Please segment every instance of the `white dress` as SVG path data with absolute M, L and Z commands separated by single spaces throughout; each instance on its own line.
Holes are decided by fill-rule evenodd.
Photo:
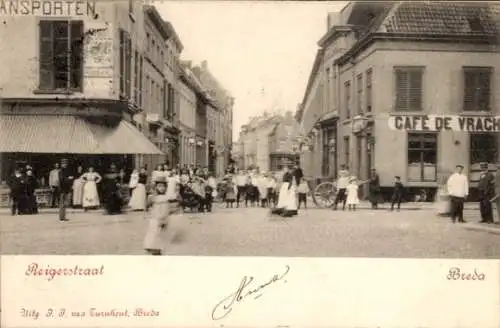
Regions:
M 278 201 L 276 207 L 278 209 L 285 209 L 286 207 L 288 195 L 288 191 L 289 183 L 287 182 L 282 182 L 279 192 Z
M 358 205 L 359 203 L 358 189 L 359 189 L 358 185 L 354 184 L 350 184 L 346 187 L 347 197 L 346 204 L 349 205 Z
M 81 177 L 85 182 L 83 189 L 83 207 L 85 208 L 96 207 L 100 206 L 100 203 L 97 189 L 97 185 L 96 181 L 100 179 L 100 175 L 95 172 L 87 172 Z
M 74 206 L 82 206 L 83 202 L 83 191 L 85 183 L 81 176 L 73 181 L 73 197 L 72 201 Z
M 131 197 L 129 201 L 129 206 L 132 211 L 142 210 L 146 210 L 146 187 L 143 183 L 139 183 L 139 175 L 137 178 L 137 183 L 134 189 L 133 189 Z
M 296 185 L 295 178 L 293 178 L 291 185 L 288 189 L 288 187 L 285 193 L 285 211 L 289 211 L 296 212 L 298 208 L 297 204 L 296 191 Z M 291 184 L 287 183 L 287 187 L 288 186 Z
M 148 230 L 147 230 L 143 244 L 144 249 L 149 250 L 163 250 L 167 240 L 166 232 L 166 228 L 164 229 L 161 228 L 162 225 L 168 225 L 169 215 L 169 204 L 168 199 L 166 195 L 154 195 L 153 198 L 153 205 L 150 214 Z

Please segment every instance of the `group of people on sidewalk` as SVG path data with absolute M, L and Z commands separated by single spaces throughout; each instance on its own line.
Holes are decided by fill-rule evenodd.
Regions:
M 338 203 L 342 203 L 342 210 L 345 210 L 347 204 L 347 209 L 351 211 L 355 211 L 360 202 L 359 195 L 359 187 L 368 183 L 368 196 L 367 198 L 371 205 L 372 209 L 379 209 L 379 204 L 383 202 L 383 199 L 381 191 L 380 178 L 376 170 L 377 169 L 371 169 L 370 178 L 360 182 L 355 176 L 351 176 L 345 165 L 341 165 L 336 183 L 336 187 L 337 191 L 333 206 L 333 210 L 338 210 Z M 404 187 L 399 176 L 395 176 L 393 190 L 391 200 L 391 205 L 390 210 L 393 211 L 396 207 L 399 212 L 404 195 Z
M 479 177 L 477 188 L 479 199 L 480 213 L 481 219 L 480 223 L 485 223 L 489 224 L 494 223 L 493 207 L 491 203 L 495 203 L 499 218 L 500 218 L 500 166 L 497 166 L 497 170 L 496 175 L 490 172 L 488 163 L 480 163 L 480 167 L 481 171 Z M 469 195 L 469 183 L 467 175 L 463 173 L 464 166 L 458 164 L 455 171 L 447 180 L 445 187 L 445 191 L 449 198 L 449 214 L 453 223 L 465 223 L 464 214 L 464 205 L 465 201 Z
M 236 174 L 227 174 L 223 179 L 223 192 L 222 199 L 226 203 L 226 207 L 232 207 L 236 202 L 236 207 L 240 207 L 240 203 L 244 203 L 245 207 L 249 206 L 254 207 L 258 206 L 264 208 L 282 208 L 284 200 L 284 195 L 288 194 L 295 199 L 297 209 L 302 206 L 307 207 L 307 196 L 309 189 L 307 182 L 303 179 L 303 175 L 302 171 L 298 165 L 289 166 L 285 165 L 281 172 L 275 174 L 271 172 L 261 171 L 257 169 L 253 169 L 245 171 L 240 169 Z M 287 183 L 287 190 L 282 186 Z M 292 193 L 287 191 L 292 189 Z

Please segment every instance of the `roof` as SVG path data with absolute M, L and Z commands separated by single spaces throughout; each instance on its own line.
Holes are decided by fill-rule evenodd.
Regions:
M 68 153 L 91 154 L 163 154 L 160 150 L 128 122 L 122 120 L 114 126 L 109 126 L 93 123 L 85 118 L 67 115 L 0 115 L 0 152 L 43 153 Z
M 162 18 L 155 6 L 151 5 L 145 5 L 143 8 L 144 11 L 149 17 L 164 39 L 165 40 L 169 39 L 170 37 L 170 32 L 169 28 L 167 24 Z
M 407 40 L 438 40 L 452 42 L 472 42 L 490 43 L 499 41 L 500 23 L 500 4 L 483 2 L 441 2 L 419 1 L 415 2 L 401 1 L 387 6 L 379 16 L 374 18 L 354 46 L 336 61 L 341 64 L 354 56 L 377 38 L 403 38 Z
M 395 5 L 393 12 L 386 17 L 381 24 L 380 31 L 391 33 L 427 34 L 450 35 L 482 35 L 497 36 L 500 30 L 500 5 L 492 3 L 480 2 L 470 2 L 466 3 L 454 2 L 410 2 L 406 1 Z

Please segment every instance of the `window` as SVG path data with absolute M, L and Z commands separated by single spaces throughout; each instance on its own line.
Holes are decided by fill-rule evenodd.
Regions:
M 40 75 L 39 88 L 42 90 L 65 90 L 82 91 L 83 87 L 83 21 L 45 21 L 40 21 L 40 67 Z
M 418 182 L 437 181 L 437 135 L 433 133 L 410 133 L 408 136 L 408 181 L 416 181 Z
M 162 91 L 162 110 L 163 116 L 164 118 L 168 118 L 168 97 L 167 93 L 168 91 L 168 87 L 167 82 L 164 81 L 164 83 Z
M 347 168 L 350 166 L 350 143 L 349 136 L 345 136 L 344 139 L 344 148 L 343 146 L 344 154 L 344 163 Z
M 133 95 L 135 104 L 138 105 L 139 105 L 139 58 L 139 52 L 136 50 L 135 49 L 134 56 L 134 91 Z
M 336 140 L 334 139 L 334 129 L 323 129 L 322 162 L 322 176 L 326 177 L 331 175 L 332 164 L 333 160 L 332 156 L 334 153 L 335 146 L 332 140 Z
M 151 37 L 149 33 L 146 33 L 146 50 L 148 54 L 148 56 L 151 48 Z
M 464 85 L 464 94 L 463 111 L 487 111 L 491 110 L 490 102 L 491 94 L 491 86 L 492 68 L 482 67 L 463 67 Z
M 139 63 L 139 99 L 138 103 L 141 108 L 142 108 L 143 104 L 143 58 L 144 57 L 140 56 Z
M 131 84 L 132 58 L 131 39 L 129 34 L 125 30 L 121 29 L 119 30 L 120 34 L 120 96 L 124 97 L 127 99 L 131 99 Z
M 362 100 L 363 90 L 363 76 L 362 74 L 358 74 L 357 77 L 357 111 L 358 115 L 362 115 L 363 113 L 363 109 L 362 105 L 363 99 Z
M 372 69 L 368 69 L 366 72 L 366 82 L 365 80 L 366 86 L 366 92 L 365 96 L 366 108 L 366 112 L 369 113 L 372 111 L 372 77 L 373 73 Z
M 326 100 L 328 105 L 330 104 L 330 100 L 331 84 L 330 73 L 330 69 L 328 66 L 326 69 Z M 327 111 L 330 111 L 330 108 L 327 108 Z
M 351 116 L 350 104 L 351 100 L 351 85 L 350 81 L 346 81 L 344 85 L 345 89 L 345 105 L 346 115 L 346 119 L 349 119 Z
M 149 76 L 146 76 L 145 81 L 145 95 L 143 103 L 145 108 L 145 109 L 150 110 L 149 106 L 150 102 L 150 81 Z
M 396 92 L 396 98 L 395 111 L 421 111 L 422 109 L 423 72 L 423 67 L 401 67 L 399 68 L 395 68 Z
M 469 158 L 471 175 L 471 180 L 475 181 L 479 180 L 477 174 L 481 171 L 480 167 L 480 163 L 485 162 L 490 164 L 497 163 L 497 151 L 498 149 L 497 136 L 490 134 L 471 133 L 470 136 Z

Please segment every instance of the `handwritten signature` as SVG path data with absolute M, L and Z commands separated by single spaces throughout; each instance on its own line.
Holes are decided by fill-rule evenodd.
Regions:
M 213 308 L 212 315 L 212 320 L 219 320 L 224 318 L 231 313 L 234 305 L 240 304 L 251 296 L 252 296 L 256 299 L 262 296 L 265 288 L 279 281 L 282 281 L 289 272 L 290 268 L 287 264 L 286 271 L 280 275 L 278 274 L 274 274 L 273 277 L 266 282 L 262 284 L 255 286 L 253 282 L 255 277 L 249 276 L 244 276 L 241 281 L 236 291 L 225 297 Z

